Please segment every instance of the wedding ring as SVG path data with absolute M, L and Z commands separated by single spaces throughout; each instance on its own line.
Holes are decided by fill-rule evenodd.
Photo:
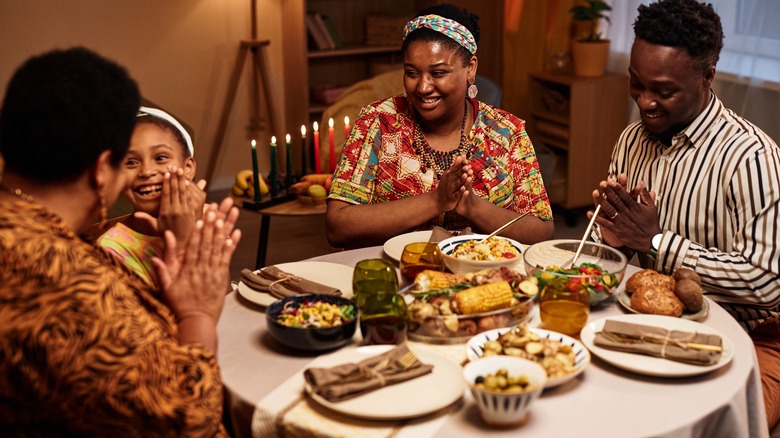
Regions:
M 610 220 L 614 220 L 619 214 L 620 213 L 616 211 L 613 215 L 610 216 Z
M 602 193 L 601 197 L 604 199 L 607 199 L 607 195 L 606 193 Z

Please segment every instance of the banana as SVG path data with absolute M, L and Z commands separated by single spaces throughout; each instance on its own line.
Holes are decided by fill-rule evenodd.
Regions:
M 232 187 L 232 191 L 233 195 L 238 196 L 240 197 L 245 196 L 245 190 L 241 189 L 237 184 L 234 184 Z
M 253 176 L 252 178 L 253 171 L 249 169 L 239 171 L 236 175 L 235 182 L 238 187 L 243 190 L 247 190 L 252 184 Z
M 254 184 L 253 171 L 249 169 L 239 171 L 236 175 L 236 179 L 234 187 L 236 187 L 243 192 L 247 192 L 251 189 L 252 194 L 248 196 L 254 197 Z M 265 195 L 269 192 L 269 188 L 262 175 L 259 175 L 259 184 L 261 197 Z
M 261 196 L 263 196 L 269 193 L 269 188 L 267 184 L 262 175 L 259 175 L 259 185 Z

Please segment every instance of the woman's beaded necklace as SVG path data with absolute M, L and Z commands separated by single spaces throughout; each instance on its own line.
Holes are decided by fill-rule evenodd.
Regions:
M 1 189 L 24 200 L 29 202 L 33 202 L 34 199 L 33 196 L 29 195 L 25 193 L 20 189 L 18 188 L 12 189 L 4 185 L 0 184 L 0 189 Z
M 413 147 L 417 155 L 421 157 L 422 163 L 421 173 L 425 173 L 432 168 L 437 178 L 439 177 L 449 169 L 454 161 L 455 157 L 459 155 L 465 155 L 468 159 L 471 147 L 468 141 L 465 129 L 468 111 L 468 100 L 464 100 L 464 115 L 462 121 L 459 145 L 456 149 L 449 151 L 439 151 L 432 148 L 427 142 L 422 132 L 420 120 L 415 124 Z

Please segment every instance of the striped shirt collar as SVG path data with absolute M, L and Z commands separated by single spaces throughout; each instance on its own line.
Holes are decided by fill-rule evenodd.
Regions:
M 710 92 L 710 102 L 702 112 L 678 135 L 682 134 L 686 136 L 694 146 L 700 144 L 700 140 L 707 135 L 710 130 L 715 124 L 723 112 L 724 107 L 721 101 L 716 96 L 712 89 Z

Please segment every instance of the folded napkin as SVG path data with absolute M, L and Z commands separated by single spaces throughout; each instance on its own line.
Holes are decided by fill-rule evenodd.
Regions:
M 433 227 L 431 236 L 429 239 L 429 243 L 438 243 L 445 239 L 453 236 L 462 235 L 472 234 L 472 231 L 470 227 L 466 227 L 465 229 L 461 230 L 448 230 L 444 228 L 439 226 Z
M 311 386 L 313 391 L 329 401 L 334 402 L 354 397 L 379 388 L 409 380 L 430 373 L 434 366 L 421 363 L 404 343 L 380 355 L 368 358 L 358 363 L 347 363 L 328 368 L 309 368 L 304 371 L 304 378 Z
M 269 266 L 262 269 L 256 273 L 248 269 L 243 269 L 241 272 L 242 281 L 248 286 L 256 291 L 268 293 L 277 298 L 282 298 L 302 294 L 312 294 L 341 295 L 341 290 L 308 280 L 285 272 L 274 266 Z
M 720 359 L 722 348 L 722 339 L 717 335 L 666 329 L 658 327 L 642 325 L 607 319 L 602 330 L 595 335 L 594 345 L 607 349 L 648 355 L 696 365 L 713 365 Z

